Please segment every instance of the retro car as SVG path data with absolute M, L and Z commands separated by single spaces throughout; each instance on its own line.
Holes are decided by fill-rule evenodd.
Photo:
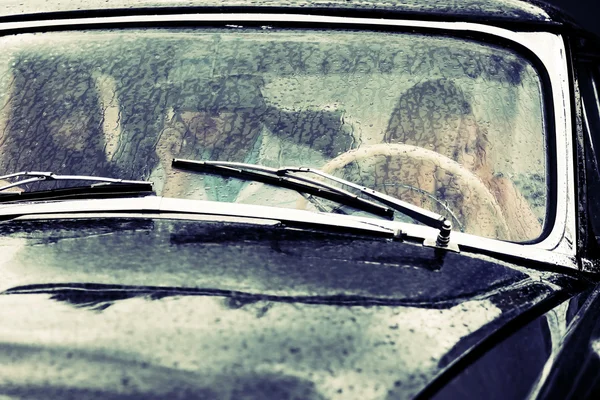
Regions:
M 0 397 L 8 399 L 222 399 L 597 398 L 600 394 L 600 175 L 598 150 L 600 134 L 599 48 L 597 39 L 550 5 L 514 0 L 372 0 L 223 0 L 121 0 L 117 2 L 67 0 L 59 2 L 5 2 L 0 12 L 0 288 Z

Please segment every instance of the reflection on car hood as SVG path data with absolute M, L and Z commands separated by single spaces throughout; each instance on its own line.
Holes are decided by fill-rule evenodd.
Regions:
M 462 254 L 436 253 L 435 249 L 380 239 L 236 224 L 117 219 L 93 221 L 51 221 L 7 223 L 0 226 L 0 266 L 3 278 L 0 300 L 0 392 L 32 397 L 85 398 L 133 398 L 236 398 L 249 393 L 252 398 L 404 398 L 416 395 L 447 366 L 508 321 L 534 307 L 565 295 L 565 283 L 554 274 L 532 277 L 513 268 Z
M 389 390 L 397 389 L 408 395 L 415 395 L 438 370 L 440 358 L 451 350 L 456 341 L 478 329 L 501 314 L 502 310 L 489 300 L 468 301 L 445 310 L 423 309 L 411 307 L 315 305 L 264 301 L 241 305 L 221 297 L 190 297 L 155 300 L 135 299 L 119 301 L 102 312 L 95 312 L 50 300 L 48 295 L 3 296 L 0 301 L 0 313 L 2 320 L 0 373 L 4 378 L 23 379 L 17 366 L 32 368 L 29 378 L 38 384 L 46 379 L 58 386 L 68 386 L 74 369 L 83 369 L 81 380 L 88 381 L 104 374 L 105 382 L 95 382 L 101 389 L 124 385 L 120 381 L 129 375 L 150 394 L 160 388 L 148 377 L 155 371 L 160 371 L 189 390 L 212 394 L 206 398 L 239 398 L 239 393 L 260 390 L 262 386 L 286 393 L 285 398 L 329 398 L 375 398 Z M 59 372 L 53 364 L 59 362 Z M 176 385 L 171 390 L 181 390 Z

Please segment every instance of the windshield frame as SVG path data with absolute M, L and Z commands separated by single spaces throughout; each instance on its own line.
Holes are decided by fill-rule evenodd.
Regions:
M 307 27 L 325 29 L 331 28 L 357 30 L 361 29 L 391 31 L 420 31 L 452 36 L 467 37 L 477 41 L 507 46 L 523 54 L 537 68 L 542 83 L 547 147 L 549 151 L 546 164 L 547 184 L 549 185 L 547 213 L 542 236 L 536 241 L 528 243 L 514 243 L 457 232 L 452 232 L 452 242 L 469 251 L 500 253 L 548 263 L 548 252 L 566 257 L 561 264 L 575 269 L 576 244 L 573 157 L 570 90 L 565 45 L 560 35 L 544 32 L 517 32 L 478 23 L 444 22 L 434 22 L 410 20 L 388 20 L 295 14 L 193 14 L 150 15 L 67 19 L 61 20 L 44 20 L 44 14 L 40 15 L 40 20 L 0 23 L 0 35 L 66 30 L 89 29 L 142 28 L 215 26 L 239 29 L 246 25 L 256 27 Z M 427 239 L 438 234 L 435 229 L 411 224 L 398 223 L 409 237 Z M 21 205 L 19 214 L 22 215 L 25 207 Z M 536 257 L 537 250 L 542 252 Z M 559 175 L 556 171 L 565 171 Z

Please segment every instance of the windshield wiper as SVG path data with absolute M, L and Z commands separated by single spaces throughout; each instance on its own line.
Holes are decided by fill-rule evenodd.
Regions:
M 340 188 L 315 180 L 291 175 L 285 176 L 280 175 L 277 169 L 250 164 L 221 162 L 200 161 L 177 159 L 173 159 L 172 166 L 175 168 L 194 171 L 215 173 L 221 175 L 256 181 L 290 189 L 320 197 L 390 219 L 393 219 L 393 210 L 357 196 Z
M 104 177 L 80 175 L 58 175 L 51 172 L 26 171 L 0 176 L 0 181 L 15 178 L 25 178 L 10 183 L 0 187 L 0 203 L 16 201 L 23 201 L 33 199 L 59 199 L 83 197 L 88 198 L 118 197 L 135 195 L 136 196 L 153 194 L 152 182 L 120 179 Z M 43 190 L 16 192 L 4 192 L 8 189 L 41 181 L 79 181 L 98 182 L 92 185 Z
M 386 216 L 393 215 L 394 210 L 410 217 L 419 222 L 439 230 L 435 245 L 439 247 L 447 247 L 449 243 L 452 224 L 446 217 L 388 195 L 337 177 L 316 169 L 305 167 L 294 167 L 272 168 L 259 165 L 233 162 L 217 161 L 202 161 L 179 159 L 173 159 L 172 166 L 180 169 L 204 172 L 211 172 L 223 175 L 255 180 L 274 185 L 280 186 L 315 195 L 379 215 L 381 207 L 346 191 L 318 180 L 294 175 L 298 173 L 310 173 L 352 188 L 386 205 L 392 209 L 384 208 Z

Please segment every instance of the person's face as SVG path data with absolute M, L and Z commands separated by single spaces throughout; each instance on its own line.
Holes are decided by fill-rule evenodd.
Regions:
M 217 111 L 213 112 L 201 111 L 183 111 L 170 118 L 171 123 L 162 133 L 156 146 L 156 151 L 161 161 L 164 165 L 168 165 L 173 158 L 195 158 L 199 149 L 204 149 L 209 154 L 213 148 L 221 147 L 234 132 L 235 120 L 239 117 L 238 113 L 227 111 Z
M 155 148 L 156 153 L 167 174 L 163 195 L 178 195 L 178 188 L 184 187 L 185 174 L 180 171 L 171 169 L 171 162 L 173 158 L 186 158 L 200 161 L 205 159 L 231 161 L 244 161 L 256 138 L 260 124 L 254 114 L 243 111 L 235 111 L 222 110 L 218 111 L 183 111 L 175 115 L 168 116 L 168 124 L 161 134 Z
M 185 140 L 190 140 L 205 148 L 212 148 L 216 146 L 232 133 L 233 122 L 237 114 L 229 111 L 204 112 L 192 111 L 185 111 L 180 114 L 181 121 L 189 134 Z
M 483 173 L 487 165 L 485 158 L 485 151 L 479 148 L 478 127 L 475 120 L 470 115 L 465 117 L 450 119 L 437 136 L 437 140 L 436 151 L 454 160 L 470 171 L 478 174 Z

